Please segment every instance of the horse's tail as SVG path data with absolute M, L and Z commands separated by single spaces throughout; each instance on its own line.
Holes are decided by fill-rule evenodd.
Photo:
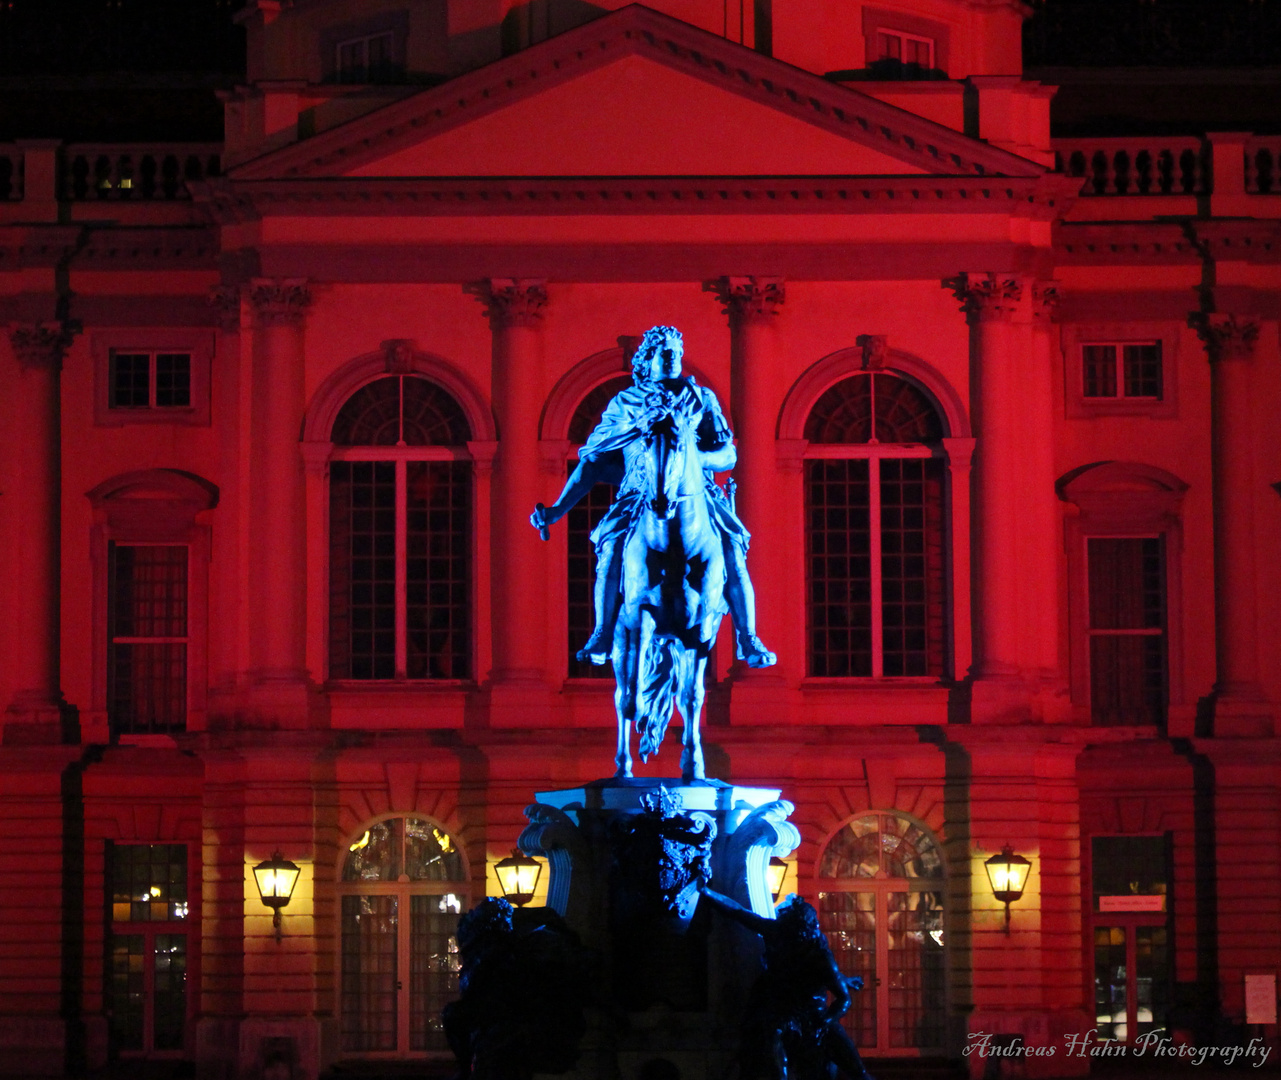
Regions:
M 653 636 L 639 667 L 635 726 L 641 737 L 639 751 L 642 761 L 646 761 L 649 755 L 657 753 L 673 713 L 678 686 L 677 650 L 680 644 L 674 640 Z

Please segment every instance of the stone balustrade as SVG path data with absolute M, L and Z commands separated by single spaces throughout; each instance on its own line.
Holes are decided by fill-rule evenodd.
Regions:
M 1082 196 L 1116 196 L 1205 195 L 1211 191 L 1210 151 L 1207 144 L 1199 137 L 1135 137 L 1128 138 L 1052 139 L 1057 169 L 1069 175 L 1083 178 Z
M 1281 135 L 1254 137 L 1247 142 L 1245 150 L 1245 183 L 1246 191 L 1251 194 L 1281 194 Z
M 12 143 L 0 144 L 0 202 L 9 201 L 20 201 L 23 197 L 23 166 L 24 154 L 22 149 Z
M 157 201 L 190 199 L 186 182 L 206 179 L 221 173 L 221 143 L 162 144 L 70 144 L 62 148 L 61 195 L 65 201 L 84 201 L 97 199 Z

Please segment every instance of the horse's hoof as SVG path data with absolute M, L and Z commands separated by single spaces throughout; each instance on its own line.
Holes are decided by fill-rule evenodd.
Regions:
M 777 663 L 777 655 L 766 648 L 763 642 L 755 634 L 742 636 L 738 644 L 738 657 L 746 662 L 749 667 L 756 668 L 762 668 L 773 666 Z

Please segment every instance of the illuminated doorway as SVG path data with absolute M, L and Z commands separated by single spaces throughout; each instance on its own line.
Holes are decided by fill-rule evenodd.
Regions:
M 945 1036 L 946 982 L 944 927 L 944 869 L 941 848 L 926 828 L 901 814 L 873 812 L 850 821 L 827 843 L 819 862 L 819 918 L 843 974 L 863 977 L 864 990 L 852 994 L 853 1003 L 844 1023 L 860 1049 L 871 1056 L 905 1056 L 942 1053 Z
M 360 1056 L 409 1056 L 447 1050 L 440 1015 L 443 1004 L 457 996 L 459 960 L 456 936 L 459 915 L 469 906 L 466 866 L 453 837 L 428 820 L 415 818 L 394 818 L 377 823 L 351 844 L 344 863 L 339 891 L 341 927 L 341 1052 Z

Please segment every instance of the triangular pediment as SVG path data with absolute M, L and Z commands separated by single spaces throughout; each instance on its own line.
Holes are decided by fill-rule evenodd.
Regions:
M 849 88 L 835 84 L 635 4 L 479 70 L 237 167 L 232 179 L 287 179 L 356 177 L 689 176 L 847 175 L 852 176 L 1037 176 L 1045 171 L 1038 165 Z

